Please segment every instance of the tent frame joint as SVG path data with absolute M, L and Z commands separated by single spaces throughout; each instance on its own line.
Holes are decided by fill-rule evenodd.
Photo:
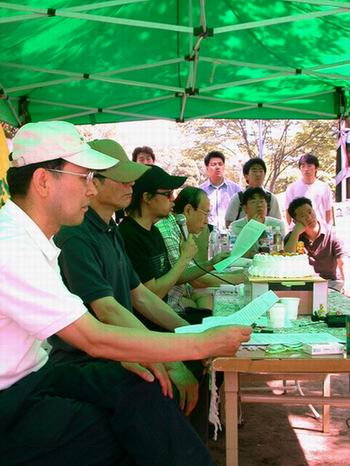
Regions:
M 56 12 L 57 10 L 53 8 L 48 8 L 47 11 L 47 15 L 48 17 L 52 17 L 56 16 Z
M 202 38 L 213 37 L 214 35 L 214 29 L 212 28 L 208 28 L 208 27 L 204 30 L 203 26 L 201 24 L 201 26 L 193 28 L 193 33 L 195 37 L 200 36 L 204 37 Z

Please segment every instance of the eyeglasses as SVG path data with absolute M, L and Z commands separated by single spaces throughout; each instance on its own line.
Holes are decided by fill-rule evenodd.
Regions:
M 210 215 L 209 214 L 209 211 L 207 211 L 203 209 L 196 207 L 198 208 L 194 209 L 200 212 L 206 216 Z
M 93 180 L 95 173 L 92 171 L 91 171 L 87 173 L 79 173 L 62 170 L 56 169 L 47 169 L 47 171 L 59 173 L 63 174 L 67 174 L 81 177 L 86 179 L 86 184 L 88 184 Z
M 173 190 L 168 190 L 170 191 L 166 191 L 162 192 L 156 191 L 155 194 L 162 195 L 168 198 L 169 200 L 173 195 Z

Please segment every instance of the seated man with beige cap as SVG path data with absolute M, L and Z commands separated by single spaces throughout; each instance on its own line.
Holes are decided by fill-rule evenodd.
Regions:
M 134 181 L 151 168 L 130 161 L 122 147 L 115 141 L 106 139 L 88 142 L 92 148 L 114 158 L 118 163 L 110 169 L 95 174 L 94 184 L 97 190 L 96 196 L 91 199 L 91 204 L 81 225 L 70 227 L 63 227 L 55 237 L 55 243 L 61 250 L 59 263 L 64 280 L 70 291 L 78 295 L 93 314 L 101 321 L 108 324 L 132 327 L 146 328 L 133 313 L 133 307 L 143 316 L 166 330 L 172 331 L 178 326 L 189 325 L 156 295 L 148 290 L 140 281 L 125 251 L 123 240 L 112 217 L 114 211 L 130 205 Z M 186 414 L 190 414 L 195 407 L 198 396 L 198 382 L 182 362 L 159 365 L 128 365 L 128 369 L 134 371 L 147 378 L 152 376 L 149 370 L 160 380 L 165 393 L 172 389 L 168 375 L 180 392 L 180 404 Z M 49 341 L 53 345 L 52 358 L 55 362 L 69 362 L 83 363 L 91 358 L 86 354 L 70 346 L 54 335 Z M 194 410 L 194 419 L 198 418 Z
M 72 124 L 61 122 L 28 123 L 18 131 L 14 139 L 12 161 L 7 178 L 11 199 L 0 210 L 0 304 L 0 456 L 2 464 L 34 466 L 113 465 L 214 465 L 210 455 L 170 397 L 163 396 L 158 382 L 149 383 L 122 368 L 118 361 L 171 361 L 185 359 L 199 359 L 217 355 L 233 355 L 241 341 L 249 340 L 250 330 L 245 328 L 220 328 L 198 335 L 177 335 L 153 333 L 143 329 L 108 325 L 98 321 L 88 312 L 81 299 L 69 292 L 60 277 L 57 261 L 59 251 L 52 241 L 52 236 L 64 225 L 76 225 L 82 222 L 91 198 L 97 193 L 92 182 L 94 171 L 111 168 L 117 161 L 94 150 L 86 144 Z M 64 340 L 95 358 L 83 366 L 71 365 L 56 366 L 48 361 L 48 356 L 42 345 L 43 340 L 56 333 Z

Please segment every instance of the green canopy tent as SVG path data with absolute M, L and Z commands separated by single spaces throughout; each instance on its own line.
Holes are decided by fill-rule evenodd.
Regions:
M 0 2 L 0 119 L 17 126 L 29 120 L 63 119 L 78 124 L 100 123 L 160 118 L 182 121 L 195 118 L 314 119 L 333 119 L 348 111 L 350 82 L 350 2 L 325 0 L 111 0 L 101 2 L 89 0 L 22 0 L 21 5 L 12 1 Z

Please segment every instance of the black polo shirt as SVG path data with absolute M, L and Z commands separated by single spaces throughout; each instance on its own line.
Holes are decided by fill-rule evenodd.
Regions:
M 147 282 L 152 279 L 157 279 L 168 273 L 171 268 L 165 243 L 161 234 L 157 227 L 153 224 L 150 230 L 145 229 L 140 225 L 131 217 L 125 217 L 119 226 L 119 230 L 124 240 L 126 251 L 130 259 L 135 270 L 143 283 Z
M 61 250 L 59 257 L 59 263 L 63 280 L 70 291 L 82 299 L 91 313 L 93 313 L 89 305 L 94 300 L 106 297 L 113 297 L 129 311 L 133 312 L 130 292 L 140 284 L 140 280 L 135 272 L 125 251 L 123 241 L 117 226 L 112 219 L 108 225 L 103 221 L 92 208 L 89 208 L 81 225 L 74 227 L 63 227 L 53 240 Z M 49 340 L 52 347 L 51 358 L 55 363 L 68 362 L 76 362 L 83 361 L 87 358 L 86 354 L 66 343 L 54 334 Z
M 74 227 L 63 227 L 53 240 L 61 250 L 59 257 L 59 263 L 64 282 L 73 294 L 78 294 L 86 305 L 97 299 L 110 296 L 115 298 L 118 302 L 131 311 L 132 307 L 130 291 L 138 286 L 140 282 L 125 251 L 123 240 L 113 219 L 107 225 L 102 218 L 90 207 L 81 225 Z

